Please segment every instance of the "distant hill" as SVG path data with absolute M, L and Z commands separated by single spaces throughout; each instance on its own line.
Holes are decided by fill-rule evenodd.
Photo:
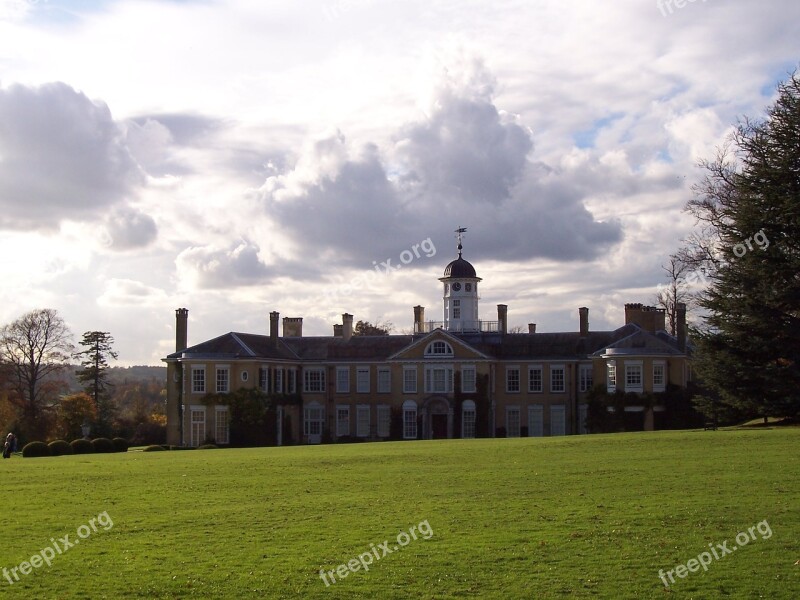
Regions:
M 147 366 L 115 367 L 113 366 L 108 369 L 108 381 L 112 384 L 116 385 L 136 383 L 145 383 L 158 382 L 166 386 L 167 368 L 158 366 Z M 70 391 L 77 391 L 82 389 L 82 386 L 78 380 L 75 373 L 81 369 L 81 365 L 70 365 L 65 374 L 67 376 Z

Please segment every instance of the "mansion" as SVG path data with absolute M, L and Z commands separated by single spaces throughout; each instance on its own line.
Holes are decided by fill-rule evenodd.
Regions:
M 413 335 L 353 335 L 353 315 L 345 313 L 330 336 L 303 336 L 301 317 L 284 317 L 279 335 L 280 313 L 270 312 L 268 334 L 231 332 L 189 347 L 187 309 L 176 310 L 176 351 L 163 359 L 168 368 L 167 444 L 194 446 L 209 443 L 243 445 L 235 430 L 226 396 L 243 388 L 260 390 L 270 400 L 261 443 L 277 445 L 362 440 L 556 436 L 587 433 L 588 394 L 594 386 L 610 394 L 619 390 L 627 393 L 625 406 L 606 410 L 624 410 L 626 429 L 661 429 L 668 408 L 655 397 L 669 386 L 685 389 L 691 375 L 687 354 L 685 306 L 678 304 L 678 333 L 674 338 L 665 331 L 665 310 L 637 304 L 625 304 L 625 324 L 613 331 L 591 331 L 588 308 L 580 307 L 574 332 L 540 333 L 532 323 L 524 334 L 508 332 L 507 305 L 497 305 L 497 320 L 480 320 L 478 287 L 482 280 L 464 257 L 459 240 L 458 257 L 447 265 L 442 276 L 443 321 L 426 321 L 423 306 L 414 307 Z

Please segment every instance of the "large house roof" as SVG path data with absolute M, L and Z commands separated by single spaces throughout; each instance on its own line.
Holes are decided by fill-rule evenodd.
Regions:
M 443 334 L 453 337 L 482 355 L 499 360 L 574 360 L 613 355 L 682 355 L 675 338 L 662 331 L 652 334 L 632 323 L 611 331 L 591 331 L 585 337 L 576 332 L 503 334 L 495 332 L 475 332 L 455 333 L 436 330 L 427 334 L 372 336 L 353 336 L 348 340 L 335 336 L 279 337 L 275 346 L 269 335 L 262 335 L 231 332 L 169 355 L 166 360 L 193 359 L 213 359 L 218 360 L 253 359 L 292 361 L 319 361 L 323 362 L 382 361 L 391 360 L 402 351 L 431 337 Z

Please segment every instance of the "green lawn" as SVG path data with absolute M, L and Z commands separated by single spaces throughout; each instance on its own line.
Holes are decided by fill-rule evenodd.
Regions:
M 18 568 L 19 582 L 0 577 L 1 598 L 788 598 L 800 598 L 800 427 L 750 430 L 668 432 L 505 440 L 477 440 L 119 454 L 4 460 L 1 464 L 4 489 L 1 568 Z M 695 572 L 665 588 L 658 575 L 725 543 L 731 549 L 738 534 L 762 523 L 753 540 Z M 66 535 L 80 542 L 24 576 L 19 565 Z M 371 552 L 372 564 L 326 586 L 318 574 Z M 382 542 L 392 551 L 399 533 L 418 526 L 417 539 L 383 557 Z

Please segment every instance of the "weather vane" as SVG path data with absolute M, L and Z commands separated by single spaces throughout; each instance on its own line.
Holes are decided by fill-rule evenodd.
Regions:
M 455 230 L 455 231 L 458 242 L 458 250 L 459 258 L 461 257 L 462 249 L 462 234 L 466 232 L 468 228 L 464 227 L 460 227 Z

